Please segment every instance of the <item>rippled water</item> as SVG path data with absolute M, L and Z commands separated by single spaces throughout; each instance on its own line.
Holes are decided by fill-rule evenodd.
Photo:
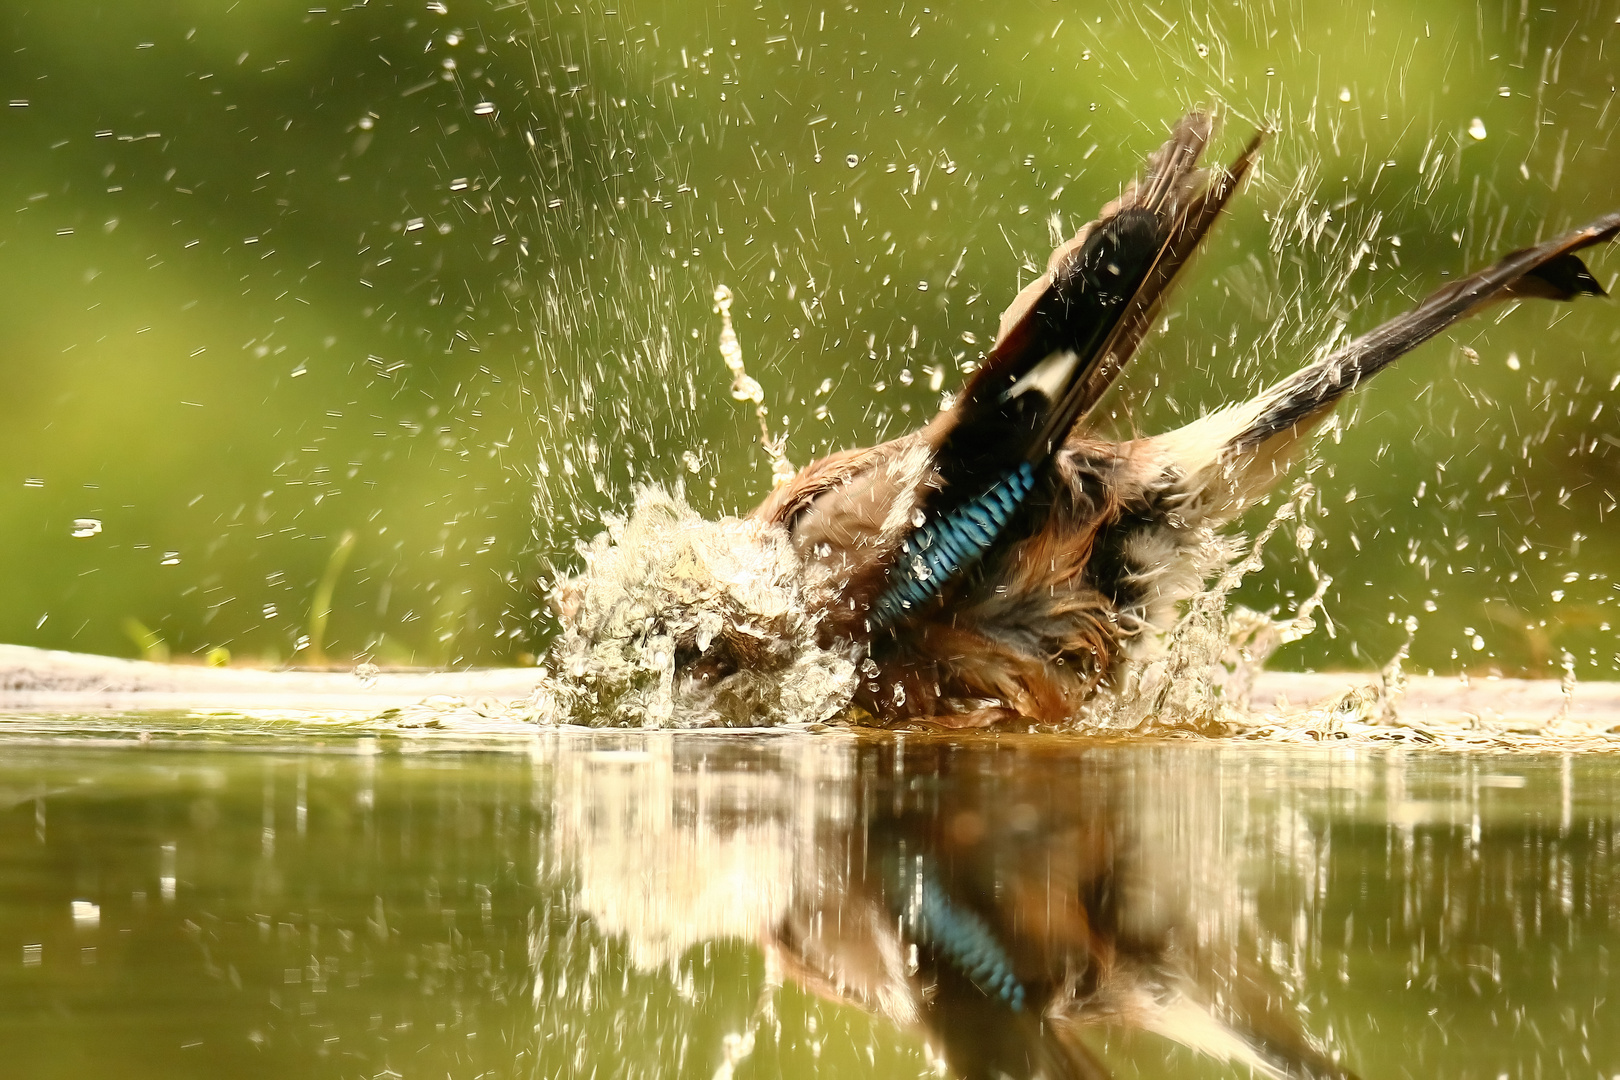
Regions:
M 194 717 L 143 715 L 77 721 L 72 732 L 12 718 L 0 779 L 0 1042 L 14 1076 L 608 1077 L 1029 1075 L 1028 1059 L 1069 1060 L 1076 1042 L 1117 1077 L 1249 1075 L 1172 1042 L 1342 1066 L 1362 1077 L 1607 1077 L 1620 1070 L 1616 1015 L 1616 765 L 1609 755 L 1505 755 L 1062 738 L 536 732 L 522 728 L 388 734 L 366 725 L 244 719 L 200 735 Z

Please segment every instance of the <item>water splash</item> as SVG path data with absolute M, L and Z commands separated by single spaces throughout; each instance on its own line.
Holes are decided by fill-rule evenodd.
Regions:
M 735 400 L 753 402 L 760 425 L 762 446 L 771 461 L 773 485 L 779 486 L 793 477 L 797 470 L 785 454 L 786 428 L 778 439 L 772 437 L 769 425 L 769 411 L 764 402 L 763 388 L 760 383 L 746 372 L 742 350 L 730 313 L 733 294 L 725 284 L 719 284 L 714 292 L 715 310 L 722 320 L 720 350 L 732 378 L 731 395 Z
M 628 518 L 609 518 L 607 531 L 580 549 L 585 566 L 577 575 L 559 577 L 552 591 L 565 628 L 545 666 L 533 705 L 542 721 L 654 727 L 755 726 L 859 719 L 846 713 L 857 681 L 856 656 L 820 646 L 815 611 L 824 609 L 818 590 L 832 586 L 808 574 L 784 529 L 745 519 L 704 520 L 677 494 L 646 486 Z M 1289 618 L 1275 619 L 1229 603 L 1230 593 L 1263 562 L 1267 544 L 1285 525 L 1301 553 L 1308 552 L 1314 536 L 1300 518 L 1315 489 L 1300 483 L 1243 552 L 1240 541 L 1208 531 L 1194 569 L 1207 586 L 1190 598 L 1174 625 L 1138 648 L 1110 690 L 1098 694 L 1066 727 L 1074 731 L 1191 729 L 1221 735 L 1254 720 L 1246 709 L 1253 677 L 1277 648 L 1314 631 L 1330 580 L 1306 557 L 1317 586 Z
M 708 522 L 695 513 L 680 494 L 644 486 L 629 518 L 609 518 L 607 531 L 583 547 L 584 571 L 558 579 L 552 592 L 564 622 L 533 703 L 542 718 L 596 724 L 644 726 L 768 725 L 828 719 L 848 704 L 855 687 L 855 666 L 849 657 L 819 646 L 802 564 L 784 529 L 732 516 Z
M 824 648 L 817 641 L 818 582 L 805 568 L 782 529 L 743 519 L 702 520 L 677 493 L 644 487 L 629 517 L 608 519 L 608 530 L 582 549 L 584 570 L 556 581 L 553 593 L 565 627 L 540 675 L 538 690 L 517 712 L 540 723 L 654 727 L 860 726 L 871 718 L 850 708 L 860 656 Z M 1250 542 L 1207 532 L 1195 570 L 1207 584 L 1186 602 L 1173 625 L 1138 646 L 1116 679 L 1059 729 L 1071 733 L 1189 734 L 1268 742 L 1318 743 L 1326 741 L 1470 750 L 1615 749 L 1611 714 L 1572 716 L 1573 663 L 1566 654 L 1561 710 L 1545 719 L 1528 720 L 1524 700 L 1494 719 L 1491 707 L 1447 697 L 1441 680 L 1426 679 L 1416 705 L 1402 706 L 1408 687 L 1406 667 L 1419 622 L 1405 618 L 1405 640 L 1386 665 L 1349 690 L 1293 688 L 1291 702 L 1278 693 L 1275 676 L 1264 676 L 1267 700 L 1255 690 L 1274 651 L 1327 625 L 1322 603 L 1331 581 L 1309 558 L 1315 536 L 1302 519 L 1315 490 L 1300 483 Z M 1293 542 L 1294 553 L 1315 578 L 1315 588 L 1289 614 L 1261 613 L 1231 602 L 1232 592 L 1260 566 L 1279 534 Z
M 1195 561 L 1195 572 L 1211 584 L 1192 595 L 1173 626 L 1128 657 L 1112 692 L 1104 692 L 1088 703 L 1076 723 L 1090 729 L 1186 728 L 1223 735 L 1247 708 L 1249 686 L 1266 661 L 1281 645 L 1298 640 L 1314 631 L 1331 579 L 1307 556 L 1315 535 L 1302 518 L 1315 489 L 1302 481 L 1279 506 L 1244 554 L 1241 540 L 1207 529 Z M 1266 546 L 1285 524 L 1294 524 L 1293 538 L 1316 584 L 1312 594 L 1299 604 L 1292 617 L 1280 620 L 1228 602 L 1245 577 L 1263 566 Z

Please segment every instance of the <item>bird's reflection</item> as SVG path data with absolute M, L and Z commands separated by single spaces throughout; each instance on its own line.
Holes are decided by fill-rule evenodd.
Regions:
M 567 785 L 583 905 L 610 931 L 624 934 L 651 967 L 702 939 L 741 934 L 761 937 L 773 973 L 832 1000 L 857 1006 L 922 1035 L 954 1075 L 966 1078 L 1103 1078 L 1110 1074 L 1088 1043 L 1106 1026 L 1151 1031 L 1199 1051 L 1278 1077 L 1347 1078 L 1353 1075 L 1305 1031 L 1294 987 L 1265 960 L 1274 953 L 1224 836 L 1219 776 L 1176 767 L 1176 754 L 1043 753 L 1040 748 L 912 742 L 783 744 L 775 768 L 726 762 L 724 744 L 664 740 L 634 768 L 605 756 L 590 783 Z M 799 782 L 774 787 L 760 781 L 772 772 L 794 774 Z M 619 837 L 634 838 L 635 851 L 615 850 Z M 639 805 L 633 828 L 619 815 Z
M 1269 975 L 1243 959 L 1239 934 L 1208 935 L 1229 912 L 1197 912 L 1186 853 L 1152 846 L 1172 839 L 1132 814 L 1132 785 L 1066 757 L 1061 764 L 1023 761 L 1010 771 L 1001 754 L 967 753 L 937 745 L 904 749 L 881 744 L 861 750 L 856 812 L 847 828 L 830 828 L 818 837 L 814 885 L 797 891 L 767 941 L 785 973 L 818 992 L 881 1012 L 900 1024 L 924 1028 L 955 1072 L 964 1077 L 1102 1077 L 1108 1075 L 1082 1040 L 1085 1026 L 1111 1024 L 1151 1030 L 1200 1050 L 1285 1076 L 1346 1076 L 1302 1032 Z

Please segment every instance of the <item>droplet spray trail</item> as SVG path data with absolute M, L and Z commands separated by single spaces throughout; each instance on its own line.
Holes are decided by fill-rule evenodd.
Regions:
M 723 284 L 718 285 L 714 293 L 715 311 L 721 318 L 720 352 L 733 378 L 731 393 L 735 400 L 753 402 L 760 425 L 762 446 L 771 461 L 773 485 L 782 485 L 798 471 L 784 453 L 788 434 L 785 428 L 780 438 L 773 438 L 770 432 L 768 408 L 763 403 L 763 390 L 759 382 L 746 373 L 743 352 L 732 321 L 730 311 L 733 295 L 730 288 Z

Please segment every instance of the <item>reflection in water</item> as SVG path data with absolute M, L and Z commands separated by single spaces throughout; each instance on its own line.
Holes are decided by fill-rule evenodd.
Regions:
M 0 1075 L 53 1078 L 261 1077 L 552 1080 L 982 1076 L 1249 1077 L 1269 1066 L 1332 1076 L 1335 1061 L 1365 1078 L 1609 1078 L 1620 1072 L 1620 989 L 1609 963 L 1620 942 L 1616 764 L 1608 756 L 1514 756 L 1019 738 L 966 740 L 647 733 L 508 735 L 484 750 L 305 729 L 296 754 L 239 736 L 175 741 L 180 726 L 142 746 L 6 744 L 0 772 Z
M 1223 819 L 1217 772 L 1163 768 L 1165 758 L 1148 750 L 1123 769 L 1118 755 L 955 746 L 932 741 L 822 744 L 800 757 L 797 784 L 785 790 L 747 768 L 728 769 L 724 747 L 658 740 L 655 752 L 602 753 L 576 762 L 575 783 L 560 787 L 558 803 L 581 869 L 579 901 L 609 932 L 626 935 L 640 964 L 667 964 L 700 939 L 760 933 L 776 972 L 828 999 L 853 1004 L 923 1034 L 954 1074 L 972 1078 L 1090 1078 L 1110 1075 L 1086 1043 L 1086 1028 L 1106 1025 L 1139 1028 L 1273 1076 L 1348 1077 L 1300 1027 L 1291 972 L 1267 964 L 1281 943 L 1265 935 L 1221 841 L 1233 824 Z
M 818 837 L 818 863 L 847 869 L 843 875 L 817 871 L 814 887 L 797 896 L 773 936 L 785 968 L 815 988 L 881 1010 L 899 1022 L 924 1025 L 957 1071 L 966 1077 L 1097 1076 L 1106 1074 L 1076 1036 L 1084 1024 L 1121 1024 L 1145 1028 L 1215 1055 L 1302 1076 L 1344 1076 L 1307 1043 L 1282 1001 L 1280 985 L 1261 966 L 1238 893 L 1202 862 L 1217 850 L 1209 790 L 1174 790 L 1154 776 L 1145 785 L 1110 783 L 1083 759 L 1015 774 L 984 768 L 989 762 L 936 747 L 901 757 L 890 747 L 866 747 L 861 755 L 859 807 L 849 826 Z

